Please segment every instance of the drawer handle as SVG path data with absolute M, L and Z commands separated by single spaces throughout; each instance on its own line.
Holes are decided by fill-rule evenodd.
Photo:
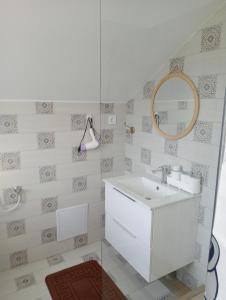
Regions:
M 130 200 L 134 202 L 137 202 L 135 200 L 125 194 L 119 190 L 115 188 L 112 188 L 121 194 L 123 195 Z
M 113 217 L 113 221 L 122 229 L 132 237 L 135 239 L 136 239 L 136 236 L 123 225 L 114 218 Z

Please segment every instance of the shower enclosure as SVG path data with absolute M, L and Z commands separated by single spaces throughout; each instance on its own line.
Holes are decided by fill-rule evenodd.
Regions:
M 128 299 L 173 299 L 182 296 L 190 298 L 196 293 L 203 293 L 206 280 L 214 207 L 218 177 L 218 165 L 224 102 L 224 84 L 218 84 L 225 81 L 220 68 L 222 58 L 218 56 L 218 46 L 209 50 L 204 47 L 204 33 L 208 32 L 210 26 L 225 21 L 225 16 L 220 13 L 220 9 L 214 8 L 215 13 L 210 17 L 210 7 L 204 7 L 206 16 L 201 16 L 201 7 L 182 12 L 174 13 L 172 18 L 162 22 L 164 11 L 155 3 L 155 11 L 162 11 L 161 19 L 155 20 L 152 2 L 130 1 L 117 2 L 109 0 L 101 0 L 101 132 L 102 136 L 101 159 L 101 175 L 103 179 L 129 174 L 150 174 L 152 169 L 157 169 L 161 164 L 174 165 L 182 165 L 185 171 L 201 177 L 202 185 L 201 197 L 197 219 L 198 227 L 194 257 L 194 262 L 159 280 L 148 283 L 108 241 L 105 237 L 102 242 L 102 266 Z M 193 80 L 199 93 L 200 101 L 200 111 L 196 125 L 188 136 L 176 141 L 170 141 L 159 136 L 153 127 L 150 114 L 150 101 L 154 87 L 165 74 L 175 70 L 183 72 Z M 208 64 L 207 56 L 215 58 L 215 62 L 205 69 L 203 65 Z M 185 106 L 178 109 L 178 114 L 185 113 Z M 210 295 L 206 295 L 208 300 L 213 299 Z M 193 24 L 185 25 L 191 19 Z M 102 196 L 104 200 L 104 183 Z M 226 45 L 221 45 L 224 50 Z

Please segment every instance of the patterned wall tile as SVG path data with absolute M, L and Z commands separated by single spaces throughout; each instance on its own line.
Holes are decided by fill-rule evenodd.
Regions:
M 101 166 L 101 172 L 103 173 L 112 172 L 113 170 L 113 158 L 104 158 L 106 159 L 101 159 L 100 168 Z
M 195 126 L 194 131 L 194 133 L 193 140 L 198 142 L 207 143 L 211 143 L 212 136 L 213 130 L 213 123 L 211 122 L 198 121 Z
M 201 164 L 194 162 L 192 162 L 191 171 L 192 174 L 197 177 L 201 178 L 202 184 L 206 185 L 208 184 L 209 170 L 209 166 Z
M 52 114 L 53 112 L 53 103 L 51 102 L 36 102 L 36 113 L 39 114 Z
M 20 235 L 25 234 L 25 219 L 20 219 L 22 220 L 18 220 L 12 221 L 8 223 L 7 224 L 7 230 L 8 238 L 14 237 Z
M 74 239 L 74 248 L 79 248 L 83 246 L 87 245 L 88 241 L 88 234 L 81 234 L 83 235 L 76 236 Z
M 52 227 L 52 228 L 45 229 L 41 231 L 41 240 L 43 244 L 51 242 L 56 240 L 56 238 L 57 232 L 56 227 Z
M 10 152 L 6 153 L 3 153 L 2 156 L 2 169 L 5 170 L 11 170 L 20 169 L 20 152 Z
M 186 110 L 188 106 L 188 102 L 186 101 L 179 101 L 178 100 L 177 105 L 178 110 Z
M 78 147 L 73 147 L 72 150 L 72 162 L 85 161 L 87 158 L 87 151 L 82 151 L 78 152 Z
M 102 129 L 101 132 L 101 140 L 102 144 L 113 144 L 114 133 L 113 129 Z
M 151 150 L 143 148 L 141 148 L 141 163 L 143 163 L 149 165 L 151 164 Z
M 64 259 L 62 255 L 61 254 L 57 254 L 49 257 L 47 257 L 48 264 L 51 266 L 58 264 L 64 261 Z
M 13 189 L 15 188 L 6 188 L 8 189 L 4 189 L 3 192 L 3 196 L 5 204 L 8 205 L 15 204 L 17 201 L 17 194 L 15 190 Z
M 84 130 L 86 125 L 86 115 L 84 114 L 74 114 L 72 115 L 71 116 L 71 130 Z
M 177 132 L 178 134 L 185 130 L 186 127 L 186 123 L 184 122 L 178 122 L 177 125 Z
M 51 198 L 46 198 L 42 199 L 42 213 L 47 213 L 56 211 L 56 210 L 58 207 L 58 198 L 56 197 L 49 197 Z
M 201 52 L 204 52 L 218 49 L 220 45 L 221 39 L 221 34 L 222 28 L 221 24 L 217 24 L 219 25 L 216 25 L 202 29 L 201 46 Z
M 96 252 L 92 252 L 90 253 L 89 253 L 85 255 L 82 256 L 83 261 L 86 262 L 91 260 L 100 261 L 100 259 L 97 253 Z
M 27 288 L 35 284 L 36 283 L 35 278 L 33 273 L 28 273 L 30 274 L 26 274 L 15 279 L 16 287 L 17 285 L 17 290 L 21 290 L 22 289 Z
M 132 159 L 127 157 L 125 157 L 125 170 L 129 172 L 132 172 Z
M 56 181 L 56 166 L 52 165 L 53 166 L 44 166 L 39 168 L 39 171 L 40 183 L 43 183 L 47 182 Z
M 152 97 L 152 94 L 154 90 L 155 86 L 155 81 L 150 81 L 146 82 L 143 88 L 143 99 L 147 99 Z
M 76 177 L 72 179 L 72 188 L 73 192 L 79 192 L 87 190 L 87 176 L 79 176 L 81 177 Z
M 42 132 L 37 134 L 38 144 L 39 149 L 45 149 L 54 148 L 55 146 L 55 136 L 54 132 Z
M 28 263 L 28 258 L 27 251 L 26 249 L 24 250 L 20 250 L 22 251 L 15 252 L 11 254 L 10 255 L 9 260 L 10 258 L 10 264 L 11 268 L 15 268 L 15 267 L 23 265 Z
M 166 155 L 167 154 L 174 156 L 177 156 L 178 146 L 178 145 L 177 141 L 174 141 L 165 139 L 164 151 Z
M 16 133 L 18 132 L 17 121 L 17 116 L 15 115 L 0 115 L 0 134 L 5 134 Z
M 183 57 L 176 57 L 178 58 L 174 58 L 170 59 L 170 64 L 169 71 L 172 72 L 183 72 L 184 66 L 184 62 L 185 58 Z
M 101 113 L 104 114 L 110 114 L 114 113 L 114 103 L 101 103 Z
M 159 120 L 159 124 L 167 124 L 168 122 L 168 111 L 160 111 L 158 112 Z
M 133 114 L 134 112 L 134 99 L 132 99 L 128 101 L 126 105 L 126 110 L 127 114 Z
M 144 132 L 151 133 L 152 131 L 152 124 L 151 117 L 149 116 L 143 116 L 142 119 L 142 131 Z
M 198 79 L 198 86 L 199 94 L 201 98 L 215 98 L 216 96 L 216 95 L 217 75 L 206 75 L 204 76 L 200 76 Z
M 130 132 L 126 131 L 125 134 L 125 143 L 128 144 L 133 144 L 133 136 Z

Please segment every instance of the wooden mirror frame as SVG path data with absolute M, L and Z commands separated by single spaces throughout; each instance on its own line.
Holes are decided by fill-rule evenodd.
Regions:
M 170 73 L 163 77 L 158 83 L 153 92 L 151 99 L 151 111 L 152 123 L 154 127 L 160 135 L 170 140 L 177 140 L 182 138 L 191 132 L 197 120 L 199 113 L 200 105 L 200 101 L 197 89 L 194 83 L 190 78 L 190 77 L 185 74 L 181 72 L 170 72 Z M 191 120 L 187 127 L 180 133 L 176 135 L 171 135 L 166 133 L 160 129 L 156 122 L 155 115 L 154 107 L 156 95 L 160 88 L 167 80 L 171 79 L 173 78 L 178 78 L 186 81 L 187 83 L 190 87 L 192 91 L 194 100 L 194 112 Z

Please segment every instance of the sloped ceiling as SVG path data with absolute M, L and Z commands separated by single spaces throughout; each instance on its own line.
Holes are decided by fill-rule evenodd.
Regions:
M 64 0 L 47 0 L 43 1 L 35 0 L 0 0 L 0 100 L 43 100 L 66 101 L 100 101 L 100 85 L 101 83 L 102 101 L 125 101 L 132 97 L 136 96 L 137 91 L 176 51 L 192 33 L 197 31 L 210 14 L 214 13 L 224 0 Z
M 208 18 L 218 10 L 225 0 L 138 0 L 104 0 L 102 4 L 102 99 L 105 101 L 123 101 L 136 96 L 137 91 L 143 86 L 145 82 L 152 79 L 161 67 L 184 43 L 191 35 L 199 29 Z

